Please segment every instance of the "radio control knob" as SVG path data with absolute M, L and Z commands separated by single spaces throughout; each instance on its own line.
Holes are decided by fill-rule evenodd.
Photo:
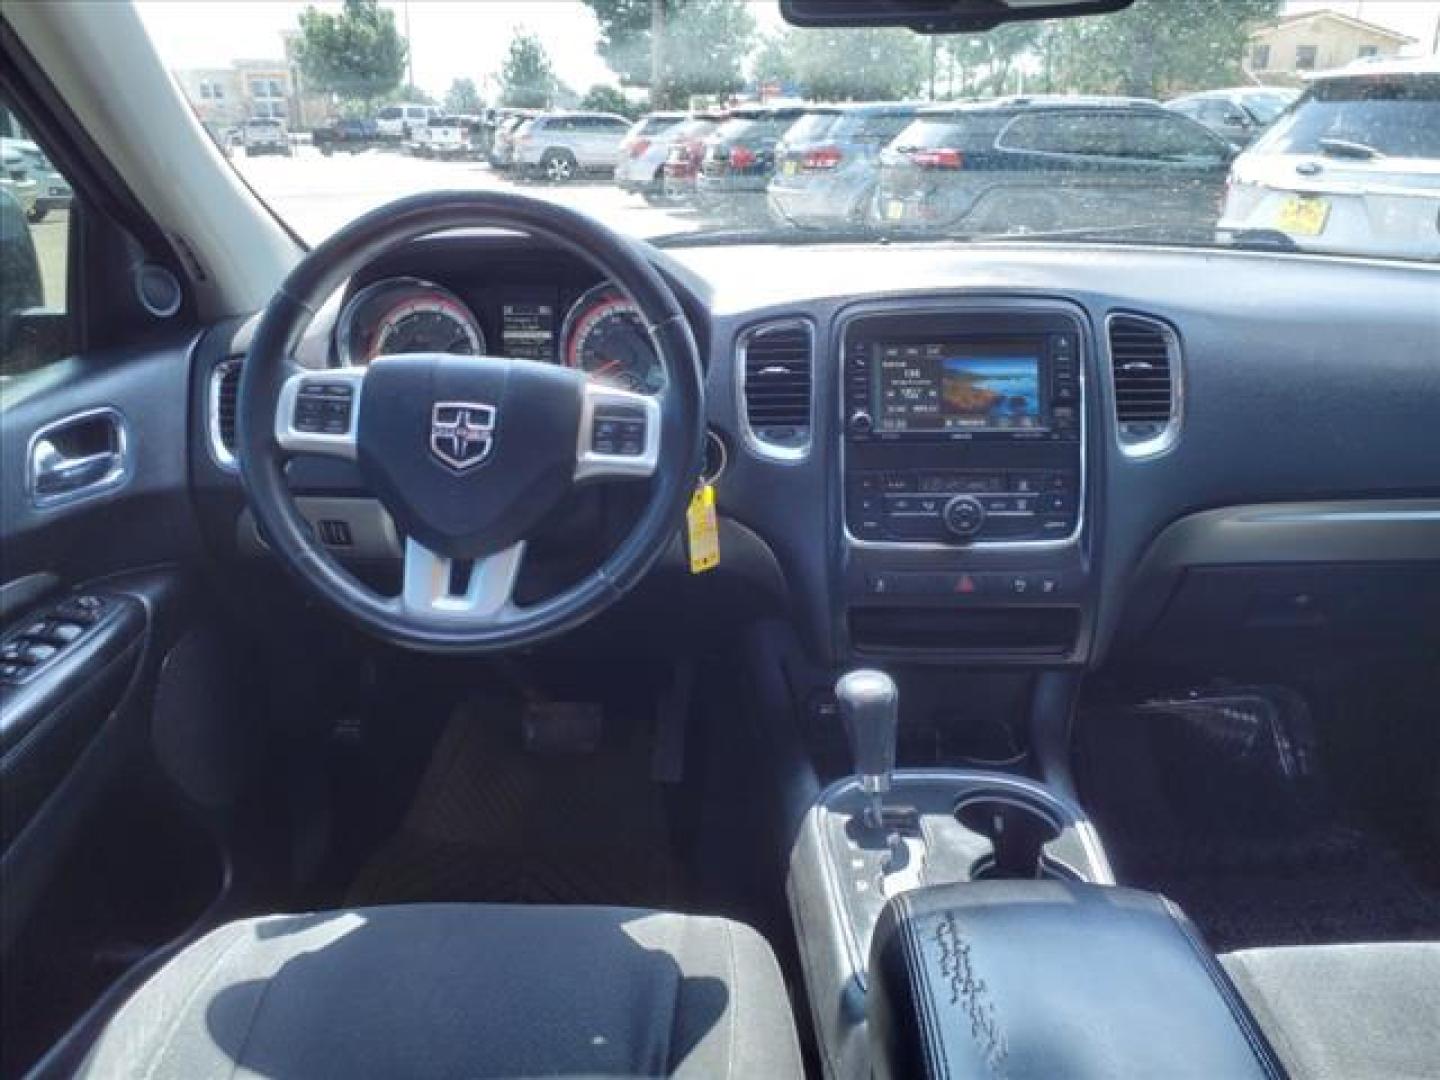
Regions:
M 949 500 L 943 508 L 941 516 L 945 526 L 954 536 L 964 539 L 972 538 L 980 532 L 984 524 L 986 513 L 984 506 L 976 498 L 966 495 L 960 495 Z
M 862 435 L 871 433 L 873 429 L 873 419 L 868 411 L 861 409 L 852 413 L 848 422 L 848 429 L 853 434 Z

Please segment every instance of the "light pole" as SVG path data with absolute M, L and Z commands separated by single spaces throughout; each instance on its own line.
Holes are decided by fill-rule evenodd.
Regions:
M 414 49 L 410 26 L 410 0 L 404 0 L 403 7 L 404 30 L 407 48 L 407 88 L 413 88 L 415 84 L 413 69 Z

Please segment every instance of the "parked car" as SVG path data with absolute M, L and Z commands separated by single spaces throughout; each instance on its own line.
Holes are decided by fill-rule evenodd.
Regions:
M 510 168 L 513 163 L 514 145 L 514 137 L 519 128 L 537 113 L 532 110 L 500 110 L 489 152 L 489 159 L 491 166 L 502 171 Z
M 620 156 L 614 171 L 615 183 L 624 191 L 634 194 L 641 194 L 652 200 L 659 198 L 663 195 L 663 167 L 669 145 L 668 134 L 683 125 L 689 118 L 685 112 L 655 112 L 643 116 L 633 124 L 620 144 Z
M 442 159 L 455 159 L 469 157 L 478 153 L 479 120 L 474 117 L 458 115 L 442 115 L 432 117 L 417 131 L 410 147 L 418 156 Z
M 0 146 L 0 186 L 16 203 L 27 219 L 32 219 L 37 203 L 39 186 L 30 173 L 25 160 L 21 154 L 7 145 Z
M 1257 230 L 1277 232 L 1302 249 L 1430 259 L 1440 258 L 1440 61 L 1433 57 L 1421 60 L 1368 62 L 1315 77 L 1295 106 L 1234 162 L 1219 231 L 1222 239 Z
M 440 113 L 439 107 L 415 103 L 399 103 L 384 107 L 377 113 L 376 121 L 381 137 L 389 141 L 406 142 L 413 138 L 415 131 L 424 126 L 431 117 Z
M 905 103 L 869 103 L 852 105 L 830 105 L 811 108 L 791 126 L 776 149 L 776 168 L 768 186 L 768 205 L 775 220 L 810 227 L 864 224 L 874 197 L 880 151 L 914 119 L 919 106 Z
M 371 147 L 381 140 L 377 121 L 369 119 L 338 118 L 314 130 L 312 137 L 315 146 L 327 156 L 336 151 L 358 152 Z
M 1299 97 L 1299 90 L 1285 87 L 1241 87 L 1220 89 L 1182 96 L 1167 102 L 1167 107 L 1200 123 L 1222 138 L 1238 146 L 1248 145 Z
M 890 231 L 995 232 L 1115 229 L 1129 234 L 1157 230 L 1169 236 L 1213 230 L 1234 148 L 1199 124 L 1148 100 L 1121 98 L 1041 96 L 1004 98 L 924 110 L 883 152 L 871 223 Z
M 7 159 L 12 153 L 18 156 L 26 173 L 34 183 L 33 201 L 26 210 L 27 220 L 38 223 L 52 211 L 69 209 L 73 194 L 70 183 L 50 162 L 38 145 L 29 139 L 17 138 L 2 138 L 0 144 L 7 153 Z
M 708 211 L 748 217 L 765 211 L 765 192 L 775 165 L 775 148 L 787 129 L 805 113 L 807 107 L 800 105 L 748 106 L 735 109 L 707 140 L 696 183 L 696 199 L 700 206 Z
M 540 178 L 550 183 L 569 183 L 583 172 L 613 169 L 619 159 L 620 144 L 630 126 L 629 120 L 615 114 L 592 112 L 553 112 L 539 115 L 524 123 L 513 135 L 513 167 L 529 178 Z
M 661 198 L 668 202 L 684 202 L 692 200 L 695 194 L 697 179 L 704 151 L 705 141 L 727 117 L 728 113 L 700 114 L 666 133 Z
M 283 121 L 273 118 L 257 118 L 247 119 L 241 129 L 241 141 L 248 157 L 275 154 L 291 157 L 292 151 L 288 131 Z

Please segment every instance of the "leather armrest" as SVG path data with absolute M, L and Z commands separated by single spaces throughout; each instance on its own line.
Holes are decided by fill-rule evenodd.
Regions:
M 1284 1077 L 1275 1055 L 1216 960 L 1184 913 L 1162 896 L 1122 888 L 1055 881 L 987 881 L 915 890 L 895 897 L 883 911 L 871 944 L 868 1012 L 876 1078 L 1088 1077 Z

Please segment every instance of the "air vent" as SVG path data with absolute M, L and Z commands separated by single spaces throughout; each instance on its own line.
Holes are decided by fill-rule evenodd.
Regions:
M 1118 433 L 1122 447 L 1134 457 L 1162 452 L 1172 444 L 1178 428 L 1180 393 L 1180 355 L 1178 337 L 1167 324 L 1140 316 L 1114 315 L 1107 321 Z
M 810 446 L 812 419 L 813 342 L 810 324 L 801 321 L 765 324 L 748 331 L 740 341 L 737 367 L 744 404 L 747 430 L 755 450 L 763 455 L 794 460 L 804 456 Z
M 220 466 L 232 469 L 236 467 L 235 449 L 236 443 L 236 406 L 242 361 L 241 357 L 232 357 L 216 365 L 212 372 L 209 399 L 210 444 L 213 457 Z

